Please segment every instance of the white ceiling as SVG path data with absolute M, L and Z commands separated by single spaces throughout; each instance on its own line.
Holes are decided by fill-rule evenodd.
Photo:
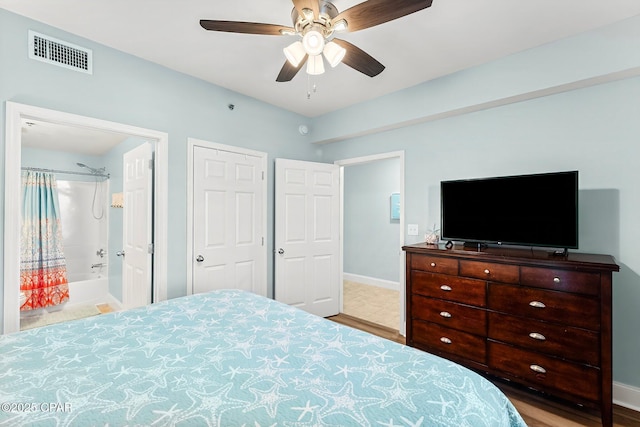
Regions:
M 266 36 L 224 33 L 205 31 L 199 25 L 199 19 L 231 20 L 291 25 L 290 14 L 293 6 L 291 0 L 230 0 L 226 1 L 194 0 L 173 1 L 169 0 L 0 0 L 0 7 L 117 49 L 311 118 L 320 115 L 521 51 L 640 14 L 640 0 L 435 0 L 430 8 L 379 26 L 340 36 L 379 60 L 387 68 L 378 77 L 370 78 L 342 64 L 314 79 L 318 90 L 307 100 L 308 78 L 302 70 L 290 83 L 277 83 L 275 79 L 285 60 L 281 50 L 293 41 L 292 36 Z M 333 0 L 334 5 L 341 11 L 362 1 L 358 0 Z
M 21 146 L 26 147 L 48 150 L 60 151 L 77 153 L 95 156 L 101 156 L 130 137 L 130 135 L 109 131 L 87 128 L 73 126 L 32 119 L 23 119 L 21 126 Z

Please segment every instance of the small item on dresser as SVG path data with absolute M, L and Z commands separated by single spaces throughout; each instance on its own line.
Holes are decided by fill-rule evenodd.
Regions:
M 434 224 L 433 228 L 426 233 L 425 236 L 425 242 L 428 244 L 435 245 L 439 243 L 440 237 L 438 233 L 439 233 L 440 229 L 436 229 L 436 225 Z

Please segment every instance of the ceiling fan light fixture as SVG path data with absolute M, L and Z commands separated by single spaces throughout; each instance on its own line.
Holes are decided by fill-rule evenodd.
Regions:
M 302 43 L 300 41 L 296 41 L 283 49 L 284 54 L 286 58 L 293 67 L 298 67 L 300 63 L 304 58 L 306 54 L 305 50 Z
M 312 56 L 318 55 L 322 53 L 324 48 L 325 44 L 324 36 L 318 31 L 316 29 L 312 29 L 304 35 L 302 40 L 302 44 L 306 53 Z
M 333 23 L 332 27 L 333 31 L 339 32 L 347 30 L 348 26 L 348 24 L 346 20 L 344 19 L 342 19 L 338 21 L 334 23 Z
M 333 68 L 337 66 L 343 59 L 346 54 L 346 49 L 345 49 L 334 42 L 330 42 L 325 45 L 323 52 L 325 57 L 331 66 Z
M 314 18 L 314 13 L 312 9 L 307 8 L 303 8 L 302 11 L 302 13 L 304 17 L 304 19 L 308 21 L 312 21 Z
M 296 33 L 294 29 L 280 29 L 280 34 L 286 36 L 295 35 Z
M 323 74 L 325 70 L 323 60 L 321 55 L 316 55 L 314 56 L 310 56 L 307 62 L 307 68 L 306 70 L 309 75 L 319 75 Z

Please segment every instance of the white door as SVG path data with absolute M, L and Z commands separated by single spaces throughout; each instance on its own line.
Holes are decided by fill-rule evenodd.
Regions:
M 194 145 L 192 154 L 193 164 L 193 213 L 192 288 L 193 294 L 219 289 L 242 289 L 266 296 L 266 263 L 264 235 L 264 156 Z
M 275 206 L 275 299 L 323 317 L 339 314 L 340 268 L 339 252 L 340 248 L 339 171 L 338 165 L 282 159 L 276 159 Z
M 123 159 L 123 191 L 124 195 L 123 214 L 123 305 L 124 309 L 147 305 L 152 302 L 152 244 L 153 240 L 152 229 L 152 191 L 153 169 L 151 144 L 147 142 L 124 154 Z

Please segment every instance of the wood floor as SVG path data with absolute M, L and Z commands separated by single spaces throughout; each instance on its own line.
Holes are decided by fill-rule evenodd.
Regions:
M 601 426 L 600 418 L 597 413 L 590 413 L 585 410 L 559 402 L 532 391 L 512 386 L 497 380 L 493 383 L 504 392 L 518 410 L 529 427 L 576 427 L 580 426 L 593 427 Z M 405 340 L 396 330 L 344 314 L 340 314 L 329 318 L 330 320 L 377 335 L 383 338 L 404 344 Z M 614 427 L 640 427 L 640 413 L 614 404 Z

